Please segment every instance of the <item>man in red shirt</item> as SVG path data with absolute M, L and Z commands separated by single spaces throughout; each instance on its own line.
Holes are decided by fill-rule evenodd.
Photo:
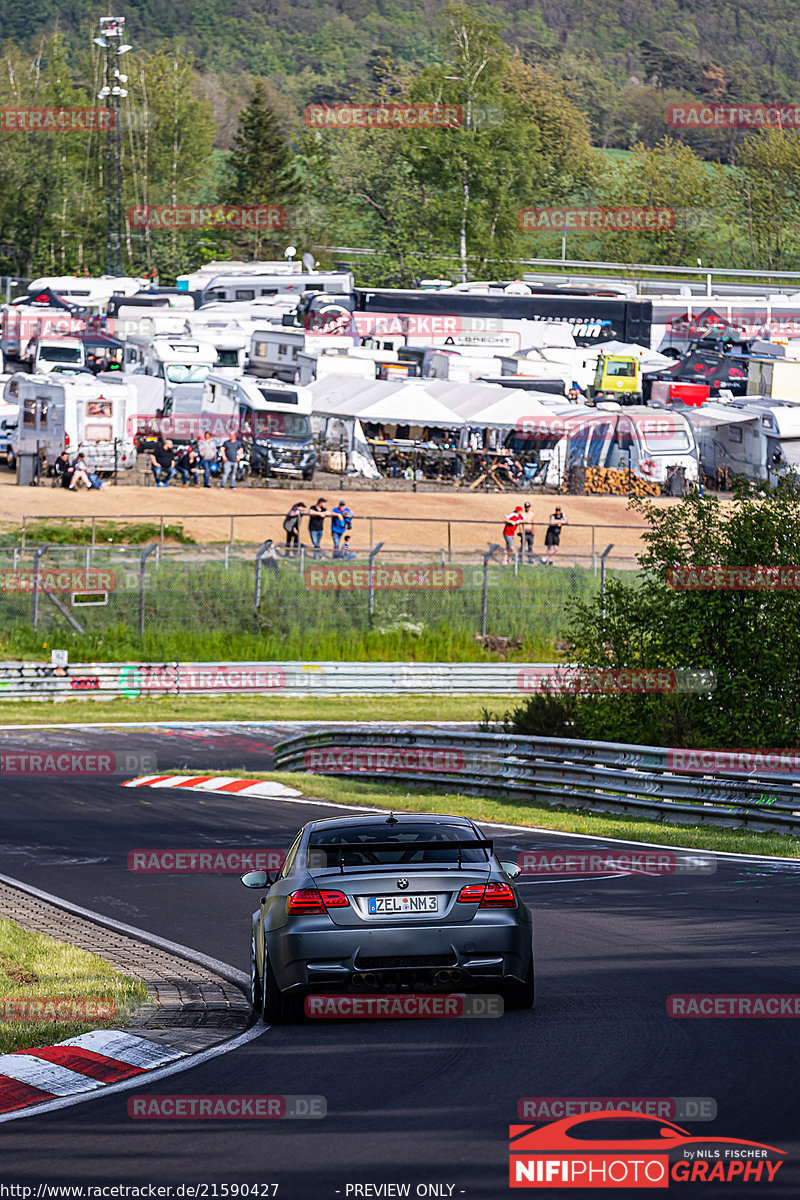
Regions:
M 517 506 L 514 510 L 506 515 L 503 534 L 505 542 L 505 551 L 504 564 L 508 565 L 515 550 L 515 540 L 518 528 L 523 523 L 524 519 L 522 506 Z

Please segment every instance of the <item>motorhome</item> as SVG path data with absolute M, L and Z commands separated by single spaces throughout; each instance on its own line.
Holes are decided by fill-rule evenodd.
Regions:
M 0 318 L 0 348 L 5 356 L 21 361 L 25 358 L 26 348 L 33 339 L 48 337 L 71 337 L 83 333 L 86 328 L 86 319 L 65 306 L 57 307 L 13 304 L 2 306 Z
M 722 485 L 729 484 L 732 477 L 743 476 L 752 479 L 773 481 L 786 471 L 800 472 L 800 403 L 782 404 L 763 397 L 741 397 L 723 404 L 711 401 L 698 408 L 685 408 L 685 414 L 694 429 L 704 472 Z
M 747 361 L 748 369 L 747 396 L 764 396 L 777 401 L 800 401 L 800 359 L 793 356 L 771 356 L 751 356 Z
M 46 336 L 31 339 L 25 351 L 25 360 L 31 373 L 36 374 L 48 373 L 56 367 L 71 367 L 79 369 L 86 366 L 86 357 L 84 343 L 79 337 L 69 337 Z
M 237 379 L 230 379 L 213 371 L 205 380 L 202 407 L 203 420 L 213 418 L 224 423 L 233 418 L 237 420 L 240 434 L 249 444 L 253 471 L 268 475 L 283 475 L 311 480 L 316 466 L 316 454 L 311 427 L 312 395 L 309 389 L 272 380 L 267 383 L 261 378 L 246 374 Z
M 85 375 L 67 377 L 17 373 L 10 378 L 4 389 L 4 399 L 17 405 L 17 426 L 11 438 L 11 448 L 15 457 L 22 453 L 41 453 L 50 467 L 65 448 L 72 457 L 82 451 L 98 473 L 134 467 L 136 455 L 130 424 L 137 407 L 136 391 L 126 385 L 122 376 L 116 375 L 113 380 Z
M 136 335 L 127 339 L 125 343 L 123 362 L 123 372 L 150 375 L 163 381 L 163 393 L 165 400 L 177 386 L 194 385 L 198 399 L 202 392 L 202 384 L 219 357 L 217 348 L 211 341 L 195 339 L 185 336 L 165 334 L 150 338 L 143 335 Z
M 321 356 L 326 354 L 337 355 L 351 350 L 354 342 L 350 336 L 326 336 L 320 337 L 298 330 L 277 327 L 259 329 L 251 336 L 249 356 L 249 370 L 251 374 L 292 383 L 300 382 L 299 354 L 303 353 Z
M 643 406 L 626 406 L 624 410 L 614 403 L 602 408 L 593 408 L 581 405 L 553 406 L 551 414 L 535 414 L 531 419 L 521 418 L 516 429 L 506 438 L 506 447 L 514 453 L 537 452 L 547 463 L 545 482 L 551 486 L 561 486 L 566 480 L 570 469 L 583 467 L 630 468 L 634 476 L 658 484 L 665 484 L 675 468 L 682 468 L 687 484 L 698 480 L 698 450 L 692 426 L 684 415 L 673 410 L 654 409 Z
M 299 300 L 300 296 L 310 291 L 350 291 L 353 287 L 353 277 L 351 272 L 334 272 L 330 273 L 311 273 L 292 275 L 268 273 L 261 274 L 221 275 L 209 280 L 202 293 L 202 303 L 219 302 L 236 302 L 251 301 L 257 298 L 285 296 L 295 297 Z
M 194 322 L 189 321 L 191 335 L 200 337 L 216 348 L 217 356 L 211 370 L 234 379 L 245 372 L 247 353 L 250 338 L 236 325 L 221 321 L 209 322 L 195 327 Z
M 132 296 L 145 286 L 145 280 L 139 278 L 104 276 L 97 278 L 77 276 L 53 277 L 42 277 L 32 280 L 28 286 L 28 293 L 32 294 L 48 289 L 71 304 L 78 306 L 92 314 L 104 314 L 111 297 L 116 294 Z

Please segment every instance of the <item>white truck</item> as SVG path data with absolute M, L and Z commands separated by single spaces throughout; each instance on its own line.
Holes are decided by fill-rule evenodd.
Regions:
M 135 389 L 127 385 L 121 375 L 112 380 L 87 375 L 71 376 L 53 376 L 18 373 L 9 378 L 4 390 L 4 399 L 17 405 L 17 424 L 9 442 L 15 460 L 22 453 L 41 455 L 49 467 L 65 448 L 71 457 L 82 451 L 97 472 L 109 472 L 115 469 L 129 469 L 135 465 L 136 453 L 131 427 L 137 411 L 138 397 Z

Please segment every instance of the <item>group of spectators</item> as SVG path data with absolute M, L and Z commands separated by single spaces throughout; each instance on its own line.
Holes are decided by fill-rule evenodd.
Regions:
M 54 462 L 54 474 L 61 486 L 68 490 L 77 490 L 82 483 L 87 489 L 101 489 L 105 485 L 81 451 L 71 463 L 68 453 L 65 449 Z
M 221 457 L 221 480 L 219 487 L 235 490 L 239 464 L 244 456 L 243 443 L 232 433 L 219 445 L 208 429 L 195 445 L 189 444 L 176 449 L 171 439 L 159 437 L 151 453 L 151 467 L 157 487 L 167 487 L 172 479 L 179 474 L 183 486 L 198 486 L 201 473 L 204 487 L 211 488 L 211 475 L 219 473 L 219 461 Z
M 283 527 L 285 534 L 285 552 L 287 556 L 298 554 L 300 545 L 300 525 L 303 517 L 308 517 L 308 530 L 313 549 L 313 558 L 323 557 L 322 541 L 325 520 L 329 520 L 333 547 L 332 557 L 336 559 L 353 559 L 357 556 L 350 546 L 350 536 L 348 531 L 352 528 L 353 512 L 343 500 L 331 510 L 327 510 L 325 498 L 319 498 L 316 503 L 309 507 L 302 501 L 295 503 L 284 518 Z
M 534 540 L 535 524 L 530 502 L 526 502 L 505 515 L 503 531 L 505 545 L 504 564 L 508 565 L 517 552 L 516 539 L 520 539 L 519 549 L 520 557 L 524 554 L 527 562 L 531 565 L 534 561 Z M 550 516 L 545 536 L 546 557 L 539 560 L 544 564 L 552 565 L 554 555 L 559 552 L 562 526 L 568 523 L 560 506 L 556 505 L 554 511 Z

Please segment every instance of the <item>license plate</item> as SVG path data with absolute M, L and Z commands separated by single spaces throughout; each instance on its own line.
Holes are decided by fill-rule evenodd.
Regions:
M 368 911 L 369 915 L 406 913 L 434 913 L 438 911 L 438 897 L 434 895 L 412 895 L 408 896 L 381 896 L 368 898 Z

